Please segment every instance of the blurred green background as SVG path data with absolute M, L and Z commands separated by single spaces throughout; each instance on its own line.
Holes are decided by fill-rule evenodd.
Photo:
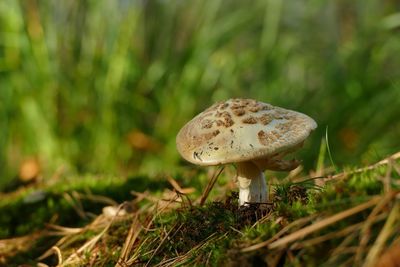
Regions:
M 54 1 L 0 0 L 0 187 L 18 174 L 18 169 L 25 160 L 34 158 L 39 162 L 45 177 L 62 168 L 72 173 L 111 173 L 119 175 L 173 173 L 182 162 L 175 148 L 175 136 L 182 125 L 196 114 L 216 101 L 234 97 L 248 97 L 306 113 L 318 121 L 319 127 L 312 135 L 302 154 L 306 168 L 313 168 L 328 125 L 329 141 L 333 159 L 338 166 L 360 163 L 370 163 L 400 149 L 400 3 L 396 0 L 336 0 L 332 1 L 310 0 L 293 1 L 273 0 L 242 1 L 238 0 L 192 0 L 114 1 L 102 0 L 82 1 L 60 0 Z

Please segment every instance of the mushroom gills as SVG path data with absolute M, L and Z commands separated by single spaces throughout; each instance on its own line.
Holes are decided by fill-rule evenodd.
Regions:
M 290 171 L 295 169 L 300 165 L 300 161 L 296 159 L 287 160 L 281 159 L 276 159 L 272 158 L 274 159 L 266 159 L 256 160 L 255 163 L 261 171 L 267 170 L 278 171 Z

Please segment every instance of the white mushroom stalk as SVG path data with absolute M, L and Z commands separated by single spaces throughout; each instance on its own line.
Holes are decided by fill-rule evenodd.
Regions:
M 187 123 L 179 132 L 176 139 L 177 149 L 184 159 L 194 164 L 205 166 L 219 165 L 232 163 L 237 165 L 238 174 L 237 181 L 239 189 L 239 205 L 241 206 L 247 203 L 266 203 L 268 198 L 265 178 L 263 172 L 266 170 L 289 171 L 298 166 L 299 162 L 295 160 L 288 161 L 282 160 L 284 156 L 300 148 L 304 141 L 317 126 L 316 122 L 307 115 L 294 111 L 274 106 L 251 99 L 230 99 L 226 101 L 214 104 Z
M 247 162 L 237 163 L 237 182 L 239 189 L 239 206 L 247 205 L 250 203 L 264 203 L 268 201 L 268 196 L 266 184 L 265 177 L 262 171 L 259 167 L 252 162 Z
M 266 169 L 277 171 L 291 171 L 299 166 L 299 161 L 295 160 L 285 160 L 281 158 L 287 153 L 284 154 L 278 154 L 274 157 L 257 159 L 253 161 L 241 162 L 237 163 L 237 182 L 239 189 L 239 206 L 246 205 L 250 203 L 266 203 L 268 200 L 268 191 L 266 184 L 264 173 Z

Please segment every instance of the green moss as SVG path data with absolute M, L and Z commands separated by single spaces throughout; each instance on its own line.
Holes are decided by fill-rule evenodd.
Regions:
M 172 232 L 171 237 L 166 243 L 163 250 L 163 253 L 184 253 L 212 235 L 220 235 L 232 231 L 231 227 L 237 226 L 237 216 L 232 210 L 228 209 L 221 202 L 212 202 L 203 207 L 193 207 L 187 210 L 175 211 L 173 216 L 166 216 L 167 220 L 163 219 L 160 219 L 155 222 L 155 226 L 162 229 L 164 227 L 169 231 L 173 227 L 178 230 Z
M 244 242 L 257 239 L 257 240 L 264 241 L 268 239 L 280 229 L 280 225 L 275 222 L 274 219 L 276 218 L 275 215 L 272 219 L 264 223 L 259 223 L 254 226 L 246 227 L 245 229 L 241 229 L 244 235 L 241 240 L 244 241 Z
M 65 226 L 81 226 L 86 224 L 93 219 L 89 215 L 85 218 L 80 217 L 74 206 L 79 201 L 84 211 L 90 211 L 90 213 L 99 214 L 101 210 L 106 204 L 83 198 L 84 199 L 70 201 L 65 194 L 72 195 L 73 191 L 86 195 L 99 195 L 110 198 L 119 203 L 130 200 L 134 198 L 131 194 L 132 190 L 141 192 L 147 190 L 156 190 L 167 186 L 167 182 L 148 179 L 147 177 L 131 177 L 126 179 L 111 177 L 84 176 L 78 178 L 74 177 L 60 181 L 46 188 L 40 189 L 30 188 L 16 195 L 12 193 L 9 197 L 5 196 L 0 201 L 0 214 L 5 214 L 8 216 L 0 216 L 0 238 L 5 238 L 11 236 L 20 236 L 44 227 L 44 224 L 50 222 Z

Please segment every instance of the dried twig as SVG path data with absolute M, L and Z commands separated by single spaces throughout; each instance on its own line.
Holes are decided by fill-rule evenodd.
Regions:
M 57 266 L 62 266 L 63 264 L 62 254 L 60 249 L 56 246 L 54 246 L 51 248 L 57 256 L 58 262 Z
M 71 195 L 65 192 L 63 195 L 64 199 L 69 203 L 76 212 L 80 218 L 81 217 L 83 219 L 87 219 L 87 217 L 84 211 L 82 203 L 78 200 L 80 199 L 75 198 L 76 194 L 75 195 L 73 191 L 71 194 Z
M 399 218 L 400 214 L 400 203 L 396 202 L 391 211 L 383 227 L 371 249 L 370 249 L 363 266 L 366 267 L 374 266 L 378 259 L 378 257 L 382 250 L 384 246 L 386 241 L 389 239 L 393 232 L 399 230 L 394 228 L 395 224 Z
M 139 217 L 137 212 L 132 222 L 128 234 L 126 238 L 119 258 L 117 262 L 116 267 L 123 266 L 125 266 L 125 264 L 128 259 L 128 255 L 129 255 L 136 240 L 142 230 L 141 224 L 139 222 Z
M 271 249 L 277 248 L 285 245 L 296 240 L 304 237 L 313 232 L 317 231 L 345 218 L 353 215 L 362 211 L 375 205 L 380 201 L 381 197 L 375 197 L 370 200 L 357 206 L 336 214 L 330 217 L 326 218 L 311 225 L 301 229 L 272 243 L 268 245 L 268 248 Z
M 372 225 L 375 221 L 375 219 L 378 215 L 387 205 L 393 198 L 393 194 L 389 194 L 382 198 L 382 199 L 374 208 L 371 212 L 367 219 L 365 221 L 361 230 L 360 237 L 359 245 L 355 258 L 355 264 L 359 266 L 361 266 L 361 261 L 363 253 L 366 247 L 370 237 L 370 230 Z
M 91 193 L 84 194 L 77 192 L 76 192 L 75 196 L 79 196 L 80 199 L 85 199 L 90 200 L 90 201 L 104 204 L 112 206 L 117 206 L 118 204 L 116 201 L 108 197 L 100 195 L 96 195 Z
M 400 159 L 400 152 L 398 152 L 374 164 L 367 166 L 368 167 L 359 168 L 355 170 L 347 172 L 345 171 L 332 176 L 325 177 L 319 178 L 320 182 L 324 183 L 328 181 L 336 179 L 340 179 L 348 177 L 349 175 L 353 175 L 356 174 L 375 169 L 378 167 L 389 164 L 391 161 L 395 160 Z
M 66 266 L 74 263 L 80 259 L 80 256 L 84 251 L 91 250 L 100 239 L 108 230 L 114 222 L 117 217 L 117 216 L 111 218 L 111 220 L 107 219 L 108 223 L 107 223 L 102 231 L 98 234 L 89 240 L 76 251 L 72 254 L 63 262 L 63 266 Z M 62 245 L 67 246 L 65 245 L 72 242 L 69 239 L 69 243 L 66 235 L 65 237 L 58 241 L 56 245 L 57 247 L 61 247 L 58 245 Z M 82 229 L 89 229 L 94 225 L 98 224 L 98 221 L 102 221 L 105 217 L 101 215 L 92 223 L 88 226 Z M 49 256 L 49 251 L 47 251 L 41 256 L 37 259 L 43 259 L 48 256 Z M 78 235 L 76 234 L 71 235 L 76 238 Z M 120 204 L 119 209 L 123 206 L 121 205 Z M 66 243 L 61 243 L 64 242 Z
M 40 238 L 44 235 L 47 234 L 43 231 L 38 231 L 27 235 L 23 236 L 6 239 L 0 239 L 0 265 L 7 259 L 12 257 L 18 253 L 29 250 L 32 244 L 33 244 Z
M 342 255 L 341 252 L 346 250 L 348 247 L 348 245 L 352 243 L 356 238 L 359 233 L 360 232 L 355 231 L 347 235 L 342 241 L 330 254 L 330 256 L 327 262 L 326 261 L 327 266 L 335 266 L 335 264 L 338 258 Z
M 217 179 L 220 175 L 224 169 L 224 167 L 222 167 L 215 173 L 214 174 L 212 178 L 207 185 L 207 186 L 203 192 L 200 201 L 200 206 L 203 206 L 211 190 L 214 186 L 216 182 Z
M 196 191 L 196 189 L 192 187 L 186 188 L 182 188 L 177 181 L 170 176 L 168 177 L 167 178 L 168 182 L 172 185 L 175 190 L 181 194 L 190 194 Z
M 324 235 L 313 238 L 299 242 L 294 243 L 290 248 L 295 250 L 300 249 L 306 247 L 313 246 L 320 243 L 333 239 L 341 237 L 346 236 L 361 229 L 364 224 L 364 222 L 361 222 L 354 224 L 335 232 L 331 232 Z M 371 223 L 375 223 L 379 221 L 381 221 L 386 218 L 387 214 L 383 213 L 378 216 L 375 216 L 371 222 Z
M 149 266 L 150 263 L 153 258 L 162 246 L 169 236 L 172 231 L 174 230 L 176 225 L 174 225 L 165 235 L 162 239 L 157 247 L 152 254 L 150 258 L 146 264 L 145 267 Z M 175 230 L 178 231 L 179 231 L 182 226 L 184 225 L 182 224 Z
M 177 257 L 164 260 L 154 266 L 157 267 L 165 267 L 182 265 L 189 257 L 202 248 L 202 247 L 211 242 L 216 243 L 218 240 L 223 239 L 227 237 L 228 233 L 225 233 L 224 235 L 217 237 L 215 232 L 208 237 L 200 243 L 195 246 L 184 254 L 182 255 L 177 256 Z
M 267 246 L 272 243 L 286 233 L 291 229 L 295 227 L 301 227 L 317 217 L 317 215 L 314 215 L 303 218 L 301 218 L 291 223 L 279 231 L 279 232 L 269 239 L 260 243 L 244 248 L 240 251 L 244 252 L 248 252 L 256 250 Z

